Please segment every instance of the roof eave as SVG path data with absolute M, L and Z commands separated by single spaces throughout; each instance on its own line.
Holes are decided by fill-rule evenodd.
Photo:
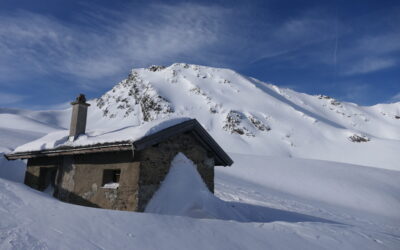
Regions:
M 64 147 L 55 149 L 35 151 L 22 152 L 7 154 L 5 154 L 6 159 L 9 160 L 26 159 L 38 157 L 45 157 L 65 155 L 71 155 L 87 153 L 108 152 L 129 150 L 133 150 L 132 146 L 132 142 L 128 141 L 123 141 L 125 142 L 120 142 L 114 143 L 91 145 L 79 147 Z

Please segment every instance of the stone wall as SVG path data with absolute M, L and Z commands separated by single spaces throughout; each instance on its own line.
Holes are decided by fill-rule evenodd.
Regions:
M 55 171 L 52 177 L 55 185 L 54 196 L 63 201 L 75 204 L 93 207 L 122 210 L 137 211 L 138 192 L 139 162 L 134 162 L 132 151 L 123 151 L 121 152 L 111 152 L 88 154 L 54 157 L 42 157 L 29 159 L 25 179 L 25 184 L 35 189 L 43 191 L 50 182 L 45 178 L 51 176 L 43 169 L 50 169 Z M 103 171 L 106 169 L 119 169 L 121 172 L 118 188 L 105 188 L 102 186 L 103 178 Z
M 139 204 L 138 211 L 144 211 L 146 205 L 149 201 L 164 179 L 169 170 L 171 162 L 177 153 L 182 152 L 197 165 L 197 168 L 202 178 L 211 192 L 214 192 L 214 160 L 195 137 L 190 132 L 175 136 L 158 144 L 143 150 L 139 152 L 135 152 L 135 160 L 140 161 L 141 162 L 140 169 L 139 192 Z
M 61 200 L 72 203 L 81 205 L 111 209 L 135 211 L 137 207 L 138 177 L 139 177 L 139 162 L 134 162 L 132 151 L 124 151 L 120 152 L 113 152 L 90 154 L 76 155 L 68 157 L 64 157 L 64 163 L 62 168 L 57 177 L 59 181 L 57 197 Z M 121 171 L 118 188 L 107 188 L 103 187 L 103 174 L 104 170 L 112 170 L 112 169 Z

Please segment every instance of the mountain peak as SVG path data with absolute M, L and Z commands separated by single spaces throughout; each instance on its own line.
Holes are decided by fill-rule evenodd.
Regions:
M 386 140 L 400 140 L 399 109 L 397 105 L 381 105 L 369 107 L 361 107 L 355 104 L 342 102 L 325 95 L 312 96 L 283 88 L 241 75 L 230 69 L 218 68 L 182 63 L 175 63 L 169 66 L 161 66 L 153 65 L 147 68 L 133 69 L 126 79 L 120 82 L 109 91 L 95 101 L 92 118 L 99 121 L 94 123 L 93 127 L 109 126 L 138 125 L 154 120 L 185 116 L 195 118 L 223 144 L 227 145 L 231 152 L 257 152 L 261 154 L 305 157 L 330 160 L 337 160 L 337 155 L 345 155 L 348 151 L 359 152 L 359 156 L 344 156 L 359 164 L 370 165 L 374 164 L 360 147 L 375 148 Z M 397 147 L 395 146 L 384 156 L 394 160 Z M 364 140 L 354 140 L 354 138 L 369 138 Z

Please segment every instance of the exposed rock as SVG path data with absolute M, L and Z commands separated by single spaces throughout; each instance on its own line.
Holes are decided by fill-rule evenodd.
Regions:
M 148 121 L 155 120 L 159 114 L 173 113 L 175 111 L 174 110 L 168 101 L 164 98 L 158 95 L 159 96 L 151 96 L 148 94 L 144 94 L 140 100 L 140 103 L 142 111 L 144 121 Z
M 334 99 L 332 97 L 325 95 L 318 95 L 318 99 Z
M 210 107 L 209 110 L 212 114 L 214 114 L 218 113 L 218 109 L 217 111 L 216 107 Z
M 189 91 L 197 95 L 199 95 L 203 96 L 206 102 L 209 107 L 209 109 L 210 113 L 214 114 L 218 113 L 218 109 L 220 105 L 219 105 L 212 101 L 212 98 L 208 95 L 202 90 L 198 87 L 196 86 L 192 88 Z
M 113 118 L 117 116 L 118 111 L 110 112 L 112 106 L 120 110 L 124 110 L 124 117 L 127 117 L 136 110 L 142 113 L 143 119 L 145 121 L 149 121 L 157 119 L 159 115 L 173 113 L 174 110 L 170 102 L 165 98 L 159 95 L 157 91 L 151 86 L 151 83 L 143 81 L 136 72 L 132 72 L 127 79 L 121 82 L 117 85 L 109 92 L 104 95 L 100 98 L 96 100 L 97 107 L 103 110 L 103 116 Z M 162 70 L 162 66 L 157 66 L 157 70 Z
M 239 126 L 241 122 L 242 118 L 242 117 L 241 113 L 236 111 L 230 111 L 227 116 L 225 122 L 225 126 L 224 124 L 223 129 L 232 133 L 236 133 L 242 135 L 246 132 L 241 128 Z
M 320 99 L 330 100 L 330 104 L 336 106 L 342 105 L 341 104 L 341 103 L 335 99 L 329 96 L 325 95 L 319 95 L 317 96 L 319 100 Z
M 253 116 L 249 116 L 249 118 L 251 122 L 258 130 L 263 131 L 268 131 L 272 129 L 267 125 L 266 125 L 260 121 L 260 120 Z
M 198 87 L 194 87 L 189 90 L 189 91 L 195 94 L 200 95 L 200 94 L 204 95 L 200 88 Z
M 359 135 L 355 134 L 349 137 L 349 139 L 350 141 L 359 143 L 363 142 L 367 142 L 370 141 L 370 137 L 369 139 L 368 137 L 364 135 Z
M 231 110 L 226 117 L 225 124 L 223 127 L 223 129 L 230 132 L 231 133 L 235 133 L 241 135 L 253 136 L 254 137 L 255 135 L 249 131 L 246 127 L 241 124 L 243 119 L 245 119 L 245 116 L 240 112 L 239 111 Z
M 166 68 L 165 66 L 153 65 L 151 66 L 147 69 L 150 69 L 148 70 L 153 72 L 160 71 Z

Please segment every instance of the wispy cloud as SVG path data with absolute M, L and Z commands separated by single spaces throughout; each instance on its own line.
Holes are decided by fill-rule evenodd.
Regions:
M 334 38 L 335 35 L 326 31 L 331 29 L 333 19 L 330 17 L 324 17 L 311 15 L 308 12 L 284 21 L 280 23 L 265 24 L 259 32 L 261 32 L 263 37 L 269 38 L 255 46 L 252 55 L 255 59 L 254 62 L 272 58 L 279 61 L 292 60 L 294 55 L 297 51 L 301 50 L 308 46 L 330 40 Z
M 400 92 L 396 94 L 389 99 L 389 103 L 391 103 L 400 102 Z
M 355 43 L 345 48 L 342 55 L 342 61 L 345 65 L 342 70 L 342 74 L 346 75 L 365 74 L 392 67 L 398 65 L 397 54 L 400 53 L 400 31 L 396 33 L 390 30 L 382 34 L 377 34 L 372 37 L 368 35 L 358 39 Z
M 340 100 L 342 100 L 354 102 L 363 102 L 367 100 L 368 100 L 370 91 L 371 91 L 371 86 L 368 84 L 359 83 L 357 84 L 351 83 L 349 82 L 342 87 L 338 96 Z
M 353 64 L 348 66 L 343 72 L 344 75 L 351 75 L 367 73 L 373 72 L 391 67 L 396 65 L 398 61 L 394 58 L 385 58 L 373 57 L 371 58 L 362 58 L 354 62 L 353 63 Z
M 127 67 L 138 65 L 142 66 L 155 62 L 167 62 L 176 58 L 192 57 L 206 47 L 210 46 L 218 40 L 218 32 L 224 24 L 224 17 L 228 10 L 219 7 L 188 4 L 181 4 L 177 6 L 151 5 L 144 9 L 140 10 L 140 18 L 138 18 L 139 12 L 132 10 L 121 13 L 94 11 L 90 13 L 90 21 L 82 17 L 80 20 L 81 24 L 67 24 L 52 17 L 26 12 L 0 15 L 0 52 L 2 56 L 0 60 L 1 76 L 4 81 L 9 77 L 27 72 L 31 74 L 44 74 L 57 72 L 85 79 L 97 79 L 126 71 Z
M 14 12 L 0 12 L 0 85 L 7 85 L 7 91 L 14 93 L 21 84 L 42 84 L 41 87 L 57 82 L 58 86 L 73 85 L 69 90 L 75 87 L 84 88 L 86 92 L 97 94 L 126 74 L 131 68 L 144 67 L 153 64 L 169 64 L 175 62 L 185 62 L 232 68 L 240 71 L 255 72 L 266 80 L 270 80 L 268 75 L 276 70 L 290 75 L 299 74 L 299 80 L 309 81 L 307 77 L 317 84 L 322 85 L 327 81 L 339 89 L 351 78 L 364 78 L 358 82 L 365 84 L 369 83 L 366 74 L 400 66 L 400 39 L 398 10 L 386 11 L 387 18 L 382 18 L 380 13 L 367 14 L 359 18 L 347 15 L 342 19 L 324 4 L 301 8 L 289 12 L 278 10 L 275 14 L 272 5 L 263 5 L 265 9 L 256 9 L 256 5 L 224 4 L 214 5 L 208 4 L 180 2 L 176 4 L 130 4 L 118 9 L 108 9 L 95 5 L 86 5 L 73 16 L 63 19 L 48 15 L 24 11 Z M 294 82 L 294 87 L 303 84 L 292 81 L 289 76 L 289 82 Z M 301 79 L 302 71 L 307 78 Z M 284 80 L 276 84 L 287 84 Z
M 265 46 L 265 48 L 257 47 L 260 52 L 257 61 L 266 59 L 289 62 L 298 68 L 307 67 L 314 67 L 321 64 L 334 68 L 335 74 L 342 76 L 348 76 L 361 75 L 379 71 L 393 67 L 399 66 L 400 44 L 400 31 L 399 26 L 392 24 L 400 22 L 399 11 L 395 10 L 384 14 L 388 15 L 384 18 L 379 18 L 375 16 L 382 13 L 376 13 L 357 19 L 343 20 L 319 9 L 312 11 L 305 11 L 304 13 L 275 25 L 268 32 L 268 40 L 260 44 Z M 371 26 L 367 30 L 365 26 Z
M 14 94 L 2 92 L 0 92 L 0 105 L 4 105 L 13 104 L 17 103 L 25 99 L 25 96 Z

